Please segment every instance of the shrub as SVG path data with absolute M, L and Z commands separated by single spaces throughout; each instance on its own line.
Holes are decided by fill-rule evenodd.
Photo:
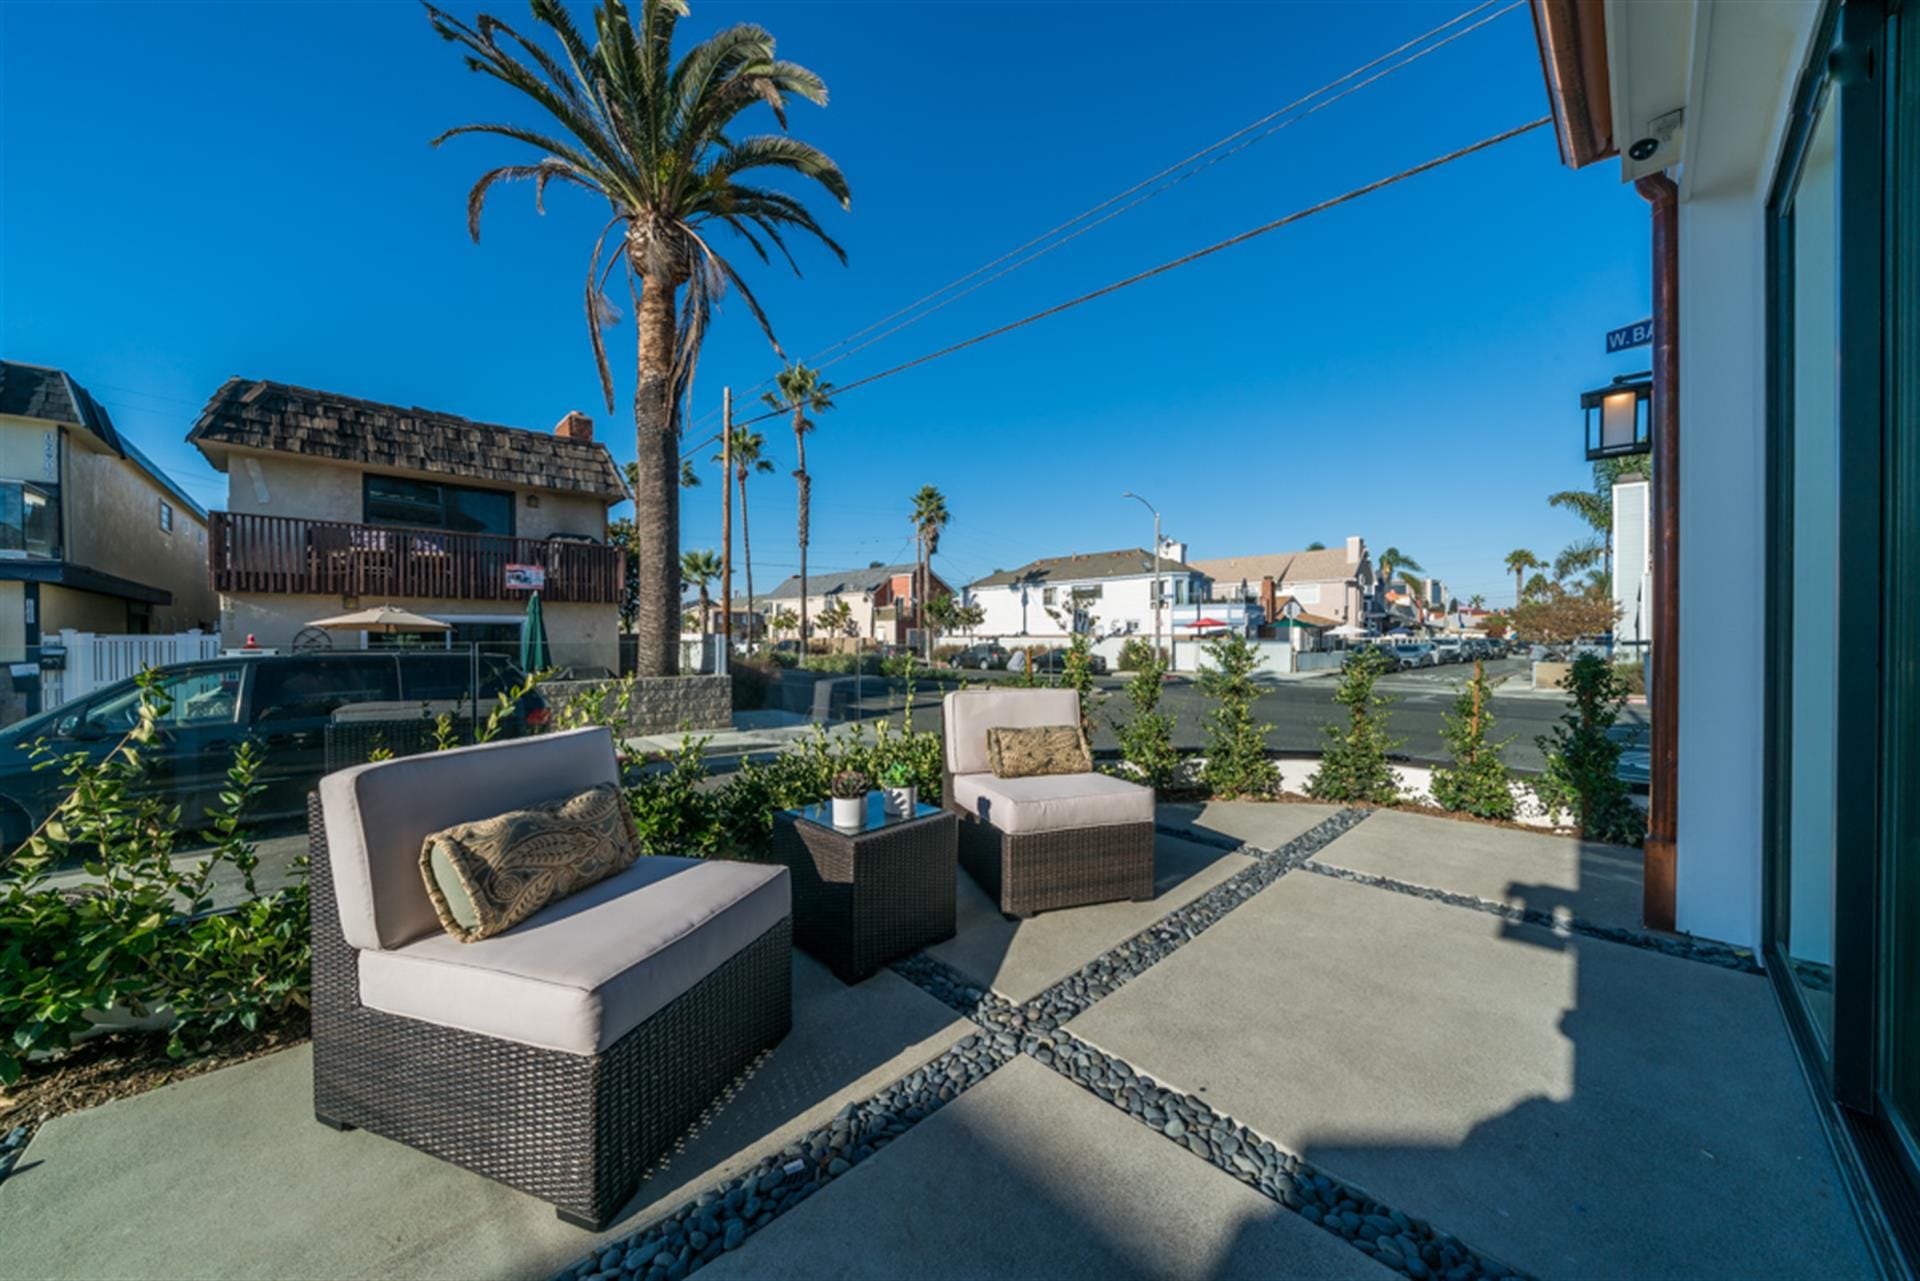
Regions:
M 1375 692 L 1375 682 L 1386 666 L 1386 659 L 1377 649 L 1369 648 L 1352 655 L 1344 666 L 1332 699 L 1348 711 L 1346 722 L 1322 727 L 1329 741 L 1318 770 L 1306 789 L 1316 799 L 1348 803 L 1389 804 L 1400 799 L 1400 780 L 1389 764 L 1388 755 L 1403 741 L 1390 737 L 1386 729 L 1390 699 Z
M 1097 697 L 1093 680 L 1091 636 L 1084 632 L 1075 632 L 1071 638 L 1062 663 L 1061 687 L 1073 689 L 1077 693 L 1080 712 L 1080 728 L 1091 738 L 1091 717 Z
M 857 655 L 849 652 L 813 654 L 802 660 L 800 666 L 806 670 L 836 675 L 880 675 L 883 670 L 883 660 L 875 653 L 868 651 Z
M 1140 671 L 1150 664 L 1157 664 L 1163 671 L 1165 667 L 1165 654 L 1157 654 L 1150 639 L 1142 636 L 1135 636 L 1127 639 L 1122 646 L 1116 662 L 1117 671 Z
M 146 673 L 135 726 L 102 758 L 79 752 L 60 758 L 43 742 L 32 747 L 39 768 L 60 770 L 70 793 L 45 823 L 10 860 L 11 879 L 0 885 L 0 1083 L 17 1080 L 29 1054 L 62 1052 L 88 1025 L 85 1012 L 121 1008 L 139 1016 L 167 1007 L 176 1014 L 168 1050 L 183 1055 L 235 1021 L 249 1030 L 308 1001 L 309 982 L 306 886 L 302 882 L 227 914 L 208 915 L 212 877 L 221 865 L 236 868 L 249 895 L 254 893 L 257 852 L 241 821 L 259 791 L 260 756 L 249 743 L 234 750 L 211 823 L 217 844 L 198 862 L 175 861 L 182 808 L 161 795 L 146 752 L 171 706 L 152 673 Z M 91 874 L 85 886 L 62 890 L 47 884 L 52 868 L 83 864 Z
M 1485 818 L 1512 819 L 1515 809 L 1509 771 L 1503 759 L 1504 746 L 1512 739 L 1495 741 L 1490 735 L 1495 723 L 1488 700 L 1497 682 L 1487 679 L 1482 662 L 1475 661 L 1473 677 L 1462 688 L 1450 711 L 1444 715 L 1442 733 L 1454 761 L 1452 768 L 1434 770 L 1432 778 L 1432 796 L 1440 807 Z
M 1136 769 L 1144 782 L 1158 792 L 1166 788 L 1175 778 L 1178 770 L 1178 758 L 1171 740 L 1175 722 L 1171 714 L 1159 710 L 1165 671 L 1149 651 L 1144 664 L 1129 678 L 1123 693 L 1132 708 L 1133 715 L 1123 722 L 1113 722 L 1123 759 Z
M 1202 778 L 1215 795 L 1228 797 L 1271 793 L 1278 787 L 1278 773 L 1266 752 L 1266 735 L 1272 726 L 1255 723 L 1251 707 L 1259 691 L 1251 676 L 1258 663 L 1258 652 L 1244 636 L 1231 632 L 1208 643 L 1205 650 L 1208 664 L 1200 674 L 1200 688 L 1218 704 L 1208 715 L 1207 758 Z
M 1615 724 L 1626 697 L 1625 683 L 1618 672 L 1602 658 L 1589 652 L 1576 658 L 1562 684 L 1573 695 L 1573 703 L 1552 731 L 1537 740 L 1546 758 L 1546 771 L 1532 786 L 1552 820 L 1559 823 L 1562 815 L 1572 816 L 1582 838 L 1624 845 L 1638 845 L 1645 837 L 1645 819 L 1616 771 L 1621 747 L 1607 732 Z
M 955 657 L 966 650 L 968 646 L 955 643 L 942 643 L 935 646 L 932 655 L 935 662 L 948 663 Z

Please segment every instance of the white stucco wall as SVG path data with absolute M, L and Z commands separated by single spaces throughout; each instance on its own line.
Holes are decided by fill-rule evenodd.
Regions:
M 1084 583 L 1055 582 L 970 589 L 971 600 L 981 605 L 986 618 L 974 634 L 983 638 L 1016 638 L 1065 639 L 1067 629 L 1048 612 L 1044 592 L 1054 590 L 1054 608 L 1065 617 L 1070 609 L 1071 589 L 1098 586 L 1101 598 L 1086 603 L 1085 609 L 1093 617 L 1096 636 L 1133 632 L 1150 635 L 1153 631 L 1152 576 L 1113 578 Z M 1191 593 L 1198 596 L 1198 579 Z

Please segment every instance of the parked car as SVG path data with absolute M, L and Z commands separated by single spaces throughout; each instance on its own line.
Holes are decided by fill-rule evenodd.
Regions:
M 1037 655 L 1034 660 L 1034 670 L 1038 673 L 1056 673 L 1064 671 L 1069 650 L 1063 648 L 1056 648 Z M 1108 664 L 1106 659 L 1098 653 L 1089 653 L 1089 670 L 1096 675 L 1105 675 L 1108 671 Z
M 1446 664 L 1463 662 L 1468 656 L 1461 639 L 1457 638 L 1441 638 L 1431 643 L 1436 663 Z
M 1425 642 L 1401 642 L 1393 645 L 1392 649 L 1401 666 L 1407 668 L 1434 667 L 1438 662 L 1434 646 Z
M 969 646 L 953 656 L 952 665 L 957 668 L 981 670 L 1005 669 L 1012 652 L 1005 647 L 996 643 L 980 643 Z
M 211 659 L 154 669 L 169 705 L 144 753 L 148 767 L 143 793 L 163 795 L 181 806 L 180 827 L 202 827 L 222 791 L 233 750 L 249 740 L 261 749 L 259 780 L 265 788 L 248 813 L 251 819 L 287 818 L 304 814 L 308 794 L 326 768 L 328 725 L 363 719 L 406 720 L 465 709 L 478 676 L 480 716 L 490 713 L 498 695 L 512 692 L 524 679 L 504 658 L 455 652 L 356 651 Z M 96 761 L 111 753 L 137 723 L 141 701 L 140 685 L 130 678 L 0 730 L 0 844 L 9 852 L 33 832 L 67 793 L 59 768 L 34 769 L 33 744 L 44 740 L 58 757 L 83 752 Z M 550 710 L 537 690 L 522 696 L 501 722 L 501 737 L 516 736 L 545 723 Z

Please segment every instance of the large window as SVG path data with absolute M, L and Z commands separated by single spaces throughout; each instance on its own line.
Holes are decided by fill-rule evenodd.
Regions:
M 390 476 L 368 475 L 364 478 L 364 518 L 366 524 L 418 527 L 463 532 L 510 535 L 514 534 L 514 498 L 512 493 Z
M 57 488 L 16 481 L 0 481 L 0 555 L 59 558 Z

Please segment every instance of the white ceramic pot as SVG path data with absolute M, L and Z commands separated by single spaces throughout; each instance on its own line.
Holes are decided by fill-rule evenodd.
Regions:
M 911 815 L 916 807 L 917 799 L 917 788 L 912 785 L 898 787 L 889 786 L 882 789 L 885 811 L 888 815 L 897 817 Z
M 832 818 L 834 826 L 839 828 L 858 829 L 865 826 L 867 799 L 863 796 L 855 798 L 832 797 Z

